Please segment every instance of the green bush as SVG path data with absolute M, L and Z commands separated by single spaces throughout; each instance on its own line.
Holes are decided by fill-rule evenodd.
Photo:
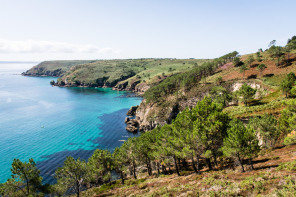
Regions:
M 277 170 L 285 170 L 292 171 L 296 171 L 296 160 L 293 160 L 295 161 L 280 164 L 277 168 Z
M 283 185 L 281 189 L 277 189 L 276 192 L 276 196 L 281 197 L 292 196 L 290 197 L 295 196 L 296 196 L 296 185 L 295 178 L 292 178 L 291 176 L 287 176 L 285 180 L 285 184 Z

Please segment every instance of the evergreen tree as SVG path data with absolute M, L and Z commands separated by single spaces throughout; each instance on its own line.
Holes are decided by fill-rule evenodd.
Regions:
M 237 67 L 243 65 L 243 62 L 241 61 L 239 57 L 235 57 L 232 62 L 235 67 Z
M 244 63 L 240 68 L 240 73 L 243 73 L 243 79 L 245 79 L 245 71 L 249 69 Z
M 248 58 L 246 60 L 246 64 L 249 66 L 251 66 L 255 60 L 253 56 L 254 55 L 252 55 L 248 56 Z
M 280 64 L 280 62 L 284 54 L 283 52 L 283 48 L 279 46 L 274 46 L 274 45 L 270 47 L 268 51 L 268 52 L 271 56 L 272 57 L 277 59 L 277 64 L 275 65 L 279 66 Z
M 263 71 L 268 67 L 264 64 L 259 64 L 257 67 L 258 71 L 259 70 L 261 74 L 262 77 L 263 75 Z
M 126 156 L 125 158 L 125 153 L 124 153 L 122 148 L 120 147 L 116 147 L 113 153 L 112 154 L 113 166 L 115 170 L 119 173 L 121 178 L 122 184 L 124 184 L 124 172 L 126 167 L 125 167 L 128 162 Z
M 137 179 L 136 170 L 137 165 L 138 161 L 138 157 L 139 153 L 138 146 L 136 145 L 137 141 L 137 138 L 133 137 L 134 138 L 128 138 L 128 140 L 124 142 L 124 143 L 121 148 L 122 148 L 125 154 L 124 156 L 125 156 L 129 163 L 130 174 L 134 176 L 135 179 Z
M 139 160 L 144 161 L 142 162 L 146 165 L 148 174 L 150 177 L 152 174 L 152 170 L 151 161 L 154 160 L 153 152 L 154 150 L 153 144 L 155 144 L 156 139 L 154 134 L 151 132 L 147 132 L 145 133 L 144 133 L 138 138 L 137 143 L 138 148 L 139 152 Z
M 109 183 L 111 178 L 112 162 L 112 158 L 111 154 L 108 150 L 104 150 L 96 149 L 93 154 L 88 160 L 88 165 L 90 170 L 91 176 L 97 183 L 103 183 L 109 181 Z
M 247 105 L 249 100 L 254 97 L 255 94 L 257 90 L 252 88 L 248 85 L 245 83 L 244 83 L 238 92 L 239 95 L 242 96 L 244 104 Z
M 282 82 L 281 85 L 281 89 L 285 95 L 286 97 L 286 98 L 291 94 L 291 90 L 295 84 L 296 78 L 295 74 L 292 72 L 290 72 L 285 78 Z
M 32 158 L 27 162 L 23 162 L 18 159 L 14 159 L 12 164 L 11 173 L 12 173 L 11 178 L 6 181 L 2 186 L 2 194 L 0 195 L 7 196 L 25 196 L 38 195 L 39 192 L 40 194 L 40 190 L 42 187 L 42 178 L 40 175 L 40 171 L 36 166 L 36 164 Z
M 196 135 L 198 142 L 203 152 L 203 155 L 206 159 L 209 169 L 212 169 L 210 158 L 214 158 L 214 163 L 217 164 L 217 157 L 219 154 L 219 149 L 223 143 L 223 139 L 226 135 L 226 131 L 229 120 L 229 118 L 226 114 L 222 112 L 223 108 L 221 104 L 218 104 L 212 101 L 210 97 L 205 97 L 202 101 L 198 102 L 196 106 L 193 110 L 193 116 L 196 116 L 196 120 L 194 122 L 194 131 Z
M 240 120 L 236 119 L 235 119 L 230 122 L 230 127 L 227 131 L 227 136 L 224 140 L 224 143 L 222 149 L 223 153 L 227 156 L 236 158 L 239 162 L 241 166 L 242 170 L 242 172 L 246 172 L 245 171 L 243 164 L 243 159 L 247 157 L 249 159 L 252 169 L 253 167 L 252 162 L 252 158 L 257 155 L 257 154 L 259 150 L 258 141 L 255 134 L 254 130 L 250 127 L 246 128 Z
M 262 146 L 269 148 L 269 147 L 273 147 L 277 139 L 278 135 L 277 125 L 277 121 L 275 117 L 272 115 L 265 114 L 261 117 L 254 117 L 250 119 L 249 124 L 257 133 L 258 134 L 261 141 Z
M 55 177 L 60 184 L 64 185 L 68 189 L 73 189 L 77 196 L 78 197 L 80 196 L 81 189 L 82 185 L 87 181 L 89 171 L 86 162 L 79 159 L 75 160 L 74 158 L 69 156 L 66 159 L 63 166 L 57 169 L 55 173 Z
M 218 103 L 223 104 L 223 106 L 226 106 L 228 101 L 229 102 L 230 102 L 232 98 L 232 97 L 231 93 L 224 88 L 225 87 L 219 86 L 214 86 L 210 91 L 210 95 L 215 102 Z

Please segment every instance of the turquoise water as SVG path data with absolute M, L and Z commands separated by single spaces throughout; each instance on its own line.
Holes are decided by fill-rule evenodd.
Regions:
M 112 150 L 116 147 L 121 145 L 127 138 L 135 135 L 125 131 L 124 117 L 125 119 L 128 108 L 141 102 L 141 98 L 135 97 L 125 97 L 131 93 L 115 91 L 108 88 L 71 88 L 51 87 L 48 82 L 57 78 L 45 77 L 26 77 L 14 74 L 21 73 L 21 70 L 14 70 L 7 68 L 0 70 L 0 175 L 1 173 L 0 182 L 6 181 L 10 176 L 10 170 L 11 164 L 14 158 L 18 158 L 25 161 L 32 157 L 36 161 L 45 182 L 50 183 L 54 181 L 52 177 L 56 168 L 61 166 L 66 156 L 70 155 L 76 158 L 86 159 L 92 154 L 94 149 L 99 148 Z

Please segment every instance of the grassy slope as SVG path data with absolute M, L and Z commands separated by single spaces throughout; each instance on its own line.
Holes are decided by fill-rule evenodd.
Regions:
M 186 70 L 191 69 L 196 63 L 199 64 L 206 60 L 185 59 L 187 60 L 171 59 L 136 59 L 132 60 L 102 60 L 91 63 L 86 64 L 73 67 L 63 78 L 63 80 L 69 83 L 74 83 L 77 81 L 85 85 L 91 85 L 96 84 L 97 79 L 107 78 L 106 83 L 112 86 L 116 85 L 118 81 L 119 84 L 127 82 L 130 84 L 134 81 L 147 82 L 145 83 L 150 84 L 158 81 L 158 76 L 162 77 L 162 75 L 170 75 L 178 72 L 182 72 Z M 131 75 L 132 71 L 135 74 Z
M 281 147 L 266 152 L 254 160 L 254 164 L 255 170 L 251 171 L 249 168 L 245 173 L 240 173 L 240 167 L 229 168 L 223 169 L 223 166 L 216 167 L 216 171 L 208 171 L 205 168 L 200 175 L 190 172 L 183 172 L 183 175 L 179 177 L 175 174 L 169 175 L 162 175 L 158 178 L 155 171 L 153 176 L 147 178 L 146 173 L 142 173 L 139 180 L 129 179 L 123 186 L 120 182 L 120 180 L 115 182 L 110 186 L 105 185 L 98 188 L 93 188 L 84 192 L 82 196 L 167 196 L 256 196 L 260 194 L 262 196 L 271 196 L 283 191 L 284 188 L 287 181 L 286 178 L 290 175 L 295 181 L 296 177 L 296 165 L 295 161 L 296 157 L 296 145 L 293 146 Z M 291 187 L 295 193 L 296 189 L 295 182 Z M 282 165 L 288 163 L 288 168 Z M 294 162 L 291 164 L 287 162 Z
M 58 70 L 62 70 L 59 72 L 57 72 L 58 76 L 60 76 L 70 70 L 71 67 L 79 64 L 83 64 L 88 63 L 93 61 L 91 60 L 58 60 L 56 61 L 44 61 L 25 72 L 24 74 L 29 75 L 46 75 L 47 71 L 52 73 Z
M 296 73 L 296 51 L 294 51 L 289 55 L 292 62 L 287 66 L 283 66 L 277 67 L 275 61 L 269 57 L 269 55 L 265 52 L 262 54 L 263 58 L 262 62 L 254 62 L 250 69 L 245 72 L 245 76 L 246 80 L 243 79 L 243 75 L 244 74 L 240 73 L 239 67 L 234 67 L 231 63 L 227 64 L 220 68 L 216 74 L 207 78 L 207 81 L 213 84 L 218 77 L 222 77 L 224 81 L 251 82 L 259 84 L 269 93 L 259 100 L 258 104 L 249 107 L 245 107 L 242 103 L 237 106 L 231 106 L 226 108 L 225 111 L 236 117 L 242 118 L 257 115 L 261 115 L 265 113 L 276 114 L 280 112 L 288 104 L 292 102 L 292 99 L 286 99 L 282 93 L 280 89 L 280 85 L 282 81 L 288 73 L 292 72 Z M 263 77 L 256 67 L 260 63 L 267 65 L 267 68 L 263 72 Z M 248 55 L 242 56 L 242 60 L 247 59 Z M 246 79 L 254 76 L 256 76 L 256 79 Z

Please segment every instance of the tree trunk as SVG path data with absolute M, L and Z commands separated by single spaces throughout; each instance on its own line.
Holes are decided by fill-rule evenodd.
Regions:
M 172 174 L 171 165 L 169 162 L 168 166 L 169 164 L 169 173 Z
M 252 171 L 253 170 L 255 169 L 253 165 L 252 158 L 249 158 L 249 163 L 251 167 Z
M 134 160 L 133 163 L 133 174 L 135 179 L 137 179 L 136 172 L 136 168 Z
M 178 159 L 178 164 L 180 171 L 181 169 L 181 161 L 179 157 Z
M 178 176 L 180 176 L 180 175 L 177 162 L 176 160 L 176 156 L 174 154 L 174 160 L 176 171 Z
M 239 162 L 241 166 L 242 170 L 242 172 L 245 172 L 243 164 L 241 159 L 239 155 L 240 154 L 237 154 Z
M 134 175 L 133 174 L 133 171 L 132 166 L 129 166 L 130 176 Z
M 213 151 L 214 163 L 214 164 L 217 168 L 217 157 L 215 151 Z
M 167 174 L 166 168 L 163 164 L 162 166 L 162 172 L 163 174 Z
M 198 171 L 195 165 L 195 163 L 193 155 L 192 156 L 192 165 L 195 172 L 196 173 L 198 173 Z
M 120 171 L 121 179 L 122 184 L 124 184 L 124 180 L 123 171 L 122 170 Z
M 160 174 L 160 165 L 158 161 L 157 163 L 157 176 L 161 175 Z
M 78 181 L 76 181 L 76 188 L 77 190 L 76 191 L 77 197 L 81 196 L 80 195 L 80 186 Z
M 147 157 L 146 159 L 146 163 L 148 175 L 151 176 L 152 174 L 152 172 L 150 164 L 150 161 Z
M 186 159 L 183 159 L 182 164 L 183 162 L 183 166 L 185 170 L 188 170 L 188 168 L 187 164 Z
M 206 162 L 208 166 L 209 170 L 212 170 L 212 167 L 211 162 L 209 158 L 206 158 Z
M 29 182 L 27 178 L 26 177 L 27 190 L 27 194 L 29 197 L 30 193 L 29 186 Z

